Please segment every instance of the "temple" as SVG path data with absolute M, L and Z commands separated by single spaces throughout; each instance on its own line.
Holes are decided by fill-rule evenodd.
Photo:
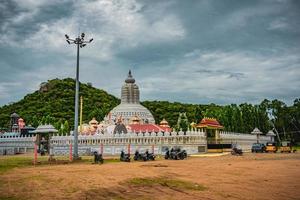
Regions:
M 164 154 L 166 150 L 175 147 L 180 147 L 186 150 L 188 154 L 193 154 L 209 152 L 217 152 L 230 151 L 233 144 L 240 144 L 244 150 L 250 150 L 253 143 L 273 141 L 275 134 L 270 131 L 267 135 L 263 135 L 258 129 L 254 129 L 251 134 L 247 133 L 235 133 L 223 131 L 223 127 L 215 118 L 203 118 L 198 124 L 194 123 L 188 124 L 186 113 L 181 113 L 179 116 L 176 130 L 172 129 L 165 118 L 158 124 L 156 124 L 153 116 L 149 110 L 140 104 L 140 91 L 130 71 L 121 89 L 121 103 L 110 111 L 105 117 L 103 121 L 99 122 L 94 118 L 88 123 L 80 123 L 78 141 L 78 150 L 80 155 L 91 155 L 92 152 L 99 151 L 105 155 L 118 155 L 123 150 L 131 154 L 138 150 L 141 152 L 151 149 L 154 154 Z M 44 149 L 51 154 L 56 155 L 69 155 L 71 146 L 74 142 L 73 133 L 65 135 L 57 135 L 57 131 L 51 125 L 43 125 L 38 127 L 35 131 L 30 132 L 34 134 L 20 134 L 20 130 L 25 130 L 24 120 L 19 117 L 15 112 L 11 116 L 10 129 L 14 132 L 13 135 L 6 133 L 0 135 L 0 155 L 21 153 L 32 152 L 36 143 L 40 149 Z M 187 129 L 180 128 L 182 124 Z M 82 110 L 82 99 L 81 101 L 81 112 Z
M 128 76 L 125 80 L 125 82 L 121 90 L 121 104 L 112 109 L 104 119 L 104 120 L 106 124 L 110 124 L 117 123 L 119 118 L 124 125 L 134 124 L 154 124 L 155 122 L 154 118 L 150 111 L 146 108 L 140 104 L 140 93 L 139 88 L 136 83 L 135 85 L 135 80 L 132 75 L 131 71 L 129 70 Z
M 204 117 L 200 122 L 199 124 L 193 126 L 196 127 L 198 129 L 200 129 L 200 131 L 205 132 L 207 137 L 208 143 L 214 143 L 216 144 L 220 142 L 220 129 L 221 131 L 224 127 L 214 118 L 210 118 Z

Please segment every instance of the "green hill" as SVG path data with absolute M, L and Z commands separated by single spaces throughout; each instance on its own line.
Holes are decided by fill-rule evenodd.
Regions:
M 67 120 L 70 126 L 72 126 L 74 122 L 74 116 L 75 90 L 74 92 L 75 84 L 74 79 L 68 78 L 63 80 L 57 79 L 50 80 L 47 82 L 41 84 L 41 89 L 31 94 L 26 95 L 23 99 L 15 103 L 1 107 L 0 110 L 0 127 L 8 127 L 10 114 L 14 112 L 18 113 L 23 118 L 27 124 L 31 124 L 36 127 L 41 121 L 46 122 L 56 123 L 58 122 L 63 123 Z M 101 119 L 114 107 L 120 103 L 120 100 L 104 91 L 93 87 L 89 84 L 80 83 L 80 96 L 83 96 L 84 100 L 83 109 L 83 121 L 88 122 L 92 117 L 96 117 L 97 121 Z
M 177 102 L 159 101 L 146 101 L 141 103 L 151 111 L 158 124 L 164 117 L 173 128 L 181 128 L 186 129 L 190 122 L 194 122 L 198 123 L 203 117 L 213 117 L 218 119 L 225 128 L 225 130 L 244 133 L 248 133 L 252 131 L 254 127 L 258 127 L 261 131 L 266 132 L 272 128 L 269 122 L 267 110 L 271 110 L 274 117 L 273 121 L 278 131 L 284 134 L 285 137 L 297 137 L 300 126 L 300 99 L 296 99 L 293 105 L 287 106 L 285 103 L 275 99 L 274 101 L 264 100 L 258 105 L 254 105 L 246 103 L 238 105 L 234 104 L 222 106 L 213 104 L 206 105 L 196 104 L 185 104 Z M 64 123 L 65 127 L 63 132 L 66 132 L 73 127 L 74 113 L 74 94 L 75 82 L 72 78 L 61 79 L 54 79 L 41 84 L 41 88 L 33 93 L 26 95 L 21 101 L 0 107 L 0 127 L 8 127 L 11 113 L 16 112 L 28 123 L 35 127 L 42 123 L 52 123 L 56 128 L 60 129 Z M 104 91 L 93 87 L 89 84 L 80 83 L 80 96 L 84 96 L 83 115 L 83 121 L 88 123 L 94 116 L 99 122 L 113 108 L 119 104 L 120 100 Z M 188 124 L 178 123 L 178 119 L 179 113 L 186 113 Z

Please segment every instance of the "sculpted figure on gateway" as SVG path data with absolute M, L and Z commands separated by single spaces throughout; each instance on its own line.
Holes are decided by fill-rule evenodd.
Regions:
M 125 80 L 125 82 L 121 90 L 121 104 L 120 104 L 111 110 L 105 118 L 104 121 L 106 121 L 110 123 L 115 123 L 119 121 L 123 121 L 121 122 L 126 125 L 131 124 L 137 123 L 142 124 L 154 124 L 155 122 L 153 116 L 149 110 L 140 104 L 140 93 L 137 84 L 135 84 L 135 80 L 132 75 L 130 69 L 128 75 L 128 76 Z

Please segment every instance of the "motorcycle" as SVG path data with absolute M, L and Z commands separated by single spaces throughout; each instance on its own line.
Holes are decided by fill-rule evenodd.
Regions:
M 151 160 L 154 161 L 155 159 L 155 155 L 153 153 L 149 153 L 148 150 L 143 154 L 140 154 L 138 150 L 135 152 L 134 159 L 135 161 L 139 161 L 137 160 L 143 161 L 147 161 Z
M 125 153 L 122 149 L 120 156 L 120 161 L 126 162 L 130 162 L 130 154 L 125 154 Z
M 241 146 L 237 145 L 232 145 L 231 155 L 243 155 L 243 152 Z
M 154 153 L 149 153 L 148 150 L 145 152 L 146 158 L 146 160 L 149 160 L 154 161 L 155 160 L 155 156 Z
M 186 158 L 187 158 L 187 154 L 186 150 L 183 150 L 178 153 L 178 158 L 182 160 Z
M 96 150 L 94 153 L 94 163 L 96 164 L 101 163 L 99 164 L 103 164 L 104 160 L 102 154 L 101 153 L 99 154 Z
M 186 158 L 187 158 L 187 154 L 186 150 L 182 150 L 179 148 L 172 149 L 174 148 L 170 149 L 172 150 L 167 150 L 166 154 L 165 155 L 165 159 L 180 160 L 178 159 L 182 160 Z

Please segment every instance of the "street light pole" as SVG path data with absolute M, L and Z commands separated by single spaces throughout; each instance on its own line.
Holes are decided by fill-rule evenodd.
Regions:
M 75 159 L 75 160 L 79 158 L 78 149 L 78 119 L 79 101 L 79 47 L 81 48 L 86 46 L 87 43 L 91 43 L 93 40 L 93 38 L 87 41 L 84 40 L 85 35 L 86 34 L 82 33 L 80 38 L 80 36 L 76 37 L 78 38 L 72 39 L 68 37 L 70 36 L 66 35 L 65 34 L 66 40 L 68 43 L 69 44 L 76 44 L 77 46 L 77 58 L 76 75 L 76 79 L 75 98 L 75 107 L 74 132 L 73 131 L 74 139 L 74 148 L 73 159 Z

